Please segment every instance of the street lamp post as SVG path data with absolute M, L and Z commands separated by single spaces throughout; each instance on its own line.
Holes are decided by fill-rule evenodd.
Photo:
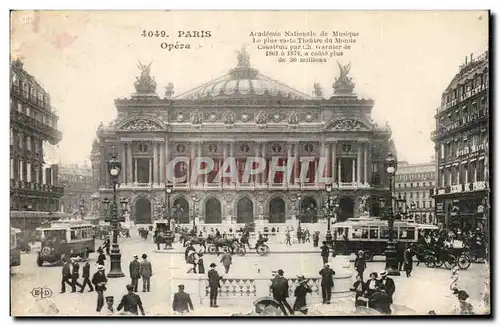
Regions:
M 395 218 L 393 210 L 393 178 L 397 169 L 397 162 L 393 155 L 389 152 L 386 162 L 387 167 L 386 170 L 388 174 L 389 180 L 389 203 L 387 211 L 388 211 L 388 221 L 389 237 L 386 248 L 385 252 L 386 260 L 386 269 L 389 275 L 399 276 L 400 274 L 398 266 L 397 256 L 394 239 L 394 222 Z
M 164 214 L 165 214 L 164 218 L 167 222 L 167 225 L 165 249 L 173 249 L 172 244 L 174 239 L 174 235 L 173 234 L 174 230 L 171 229 L 171 221 L 172 217 L 170 215 L 170 195 L 172 192 L 172 185 L 165 184 L 165 209 Z
M 111 203 L 111 221 L 110 219 L 113 234 L 112 239 L 112 246 L 110 254 L 110 270 L 108 274 L 108 278 L 117 278 L 125 276 L 121 268 L 121 256 L 120 249 L 118 243 L 119 222 L 117 202 L 117 198 L 116 196 L 118 180 L 121 170 L 121 162 L 117 158 L 115 153 L 107 163 L 107 167 L 109 175 L 110 175 L 113 187 L 113 199 Z
M 336 201 L 336 196 L 332 196 L 331 194 L 333 189 L 331 185 L 327 185 L 325 191 L 326 189 L 327 197 L 325 203 L 325 212 L 327 216 L 327 230 L 325 240 L 330 247 L 333 247 L 333 239 L 331 231 L 331 218 L 336 214 L 338 206 L 338 204 Z M 336 220 L 336 216 L 335 216 L 335 220 Z

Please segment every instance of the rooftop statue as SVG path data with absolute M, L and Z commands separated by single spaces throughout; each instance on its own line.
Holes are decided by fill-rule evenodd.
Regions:
M 238 65 L 236 66 L 241 67 L 249 67 L 250 65 L 250 57 L 248 52 L 247 51 L 245 46 L 242 46 L 241 50 L 236 52 L 239 54 L 237 55 Z
M 137 93 L 155 93 L 156 87 L 157 85 L 153 77 L 150 75 L 152 62 L 151 62 L 147 65 L 145 65 L 140 62 L 138 62 L 137 67 L 141 70 L 141 74 L 140 77 L 136 77 L 136 81 L 134 84 Z
M 347 64 L 348 65 L 343 65 L 338 62 L 337 61 L 338 68 L 339 66 L 340 76 L 336 78 L 335 79 L 335 83 L 334 81 L 333 87 L 335 91 L 335 94 L 342 94 L 346 95 L 348 94 L 352 94 L 354 89 L 354 84 L 351 77 L 349 77 L 349 73 L 351 68 L 351 63 Z

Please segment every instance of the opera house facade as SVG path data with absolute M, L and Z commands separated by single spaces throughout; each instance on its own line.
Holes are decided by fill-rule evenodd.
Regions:
M 349 74 L 350 66 L 339 66 L 340 74 L 333 83 L 333 96 L 324 99 L 321 87 L 314 82 L 314 95 L 310 96 L 262 74 L 250 64 L 250 57 L 244 49 L 238 54 L 236 66 L 225 75 L 175 97 L 173 83 L 168 84 L 163 99 L 156 92 L 156 83 L 151 74 L 151 66 L 140 65 L 141 73 L 134 84 L 136 91 L 130 98 L 116 99 L 117 119 L 106 126 L 99 126 L 92 152 L 93 170 L 99 181 L 99 201 L 112 197 L 112 187 L 106 164 L 114 154 L 122 164 L 117 193 L 118 197 L 128 199 L 131 219 L 138 224 L 148 224 L 167 215 L 175 218 L 179 224 L 242 225 L 253 221 L 258 225 L 273 224 L 321 223 L 324 219 L 324 206 L 327 184 L 333 188 L 329 195 L 335 197 L 338 204 L 337 221 L 369 214 L 376 217 L 379 212 L 379 198 L 388 196 L 388 177 L 383 165 L 389 152 L 396 155 L 389 127 L 376 125 L 370 117 L 374 101 L 360 98 L 354 91 L 354 84 Z M 194 174 L 193 166 L 199 157 L 210 157 L 210 171 L 202 175 Z M 220 171 L 231 158 L 236 173 L 234 178 L 220 177 Z M 249 159 L 257 158 L 266 164 L 255 174 L 245 175 L 245 170 L 256 167 Z M 177 180 L 172 181 L 167 169 L 171 161 L 172 173 Z M 289 170 L 283 171 L 283 166 L 288 166 Z

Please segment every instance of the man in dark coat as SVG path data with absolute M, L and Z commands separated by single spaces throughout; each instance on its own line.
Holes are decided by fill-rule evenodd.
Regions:
M 412 248 L 410 247 L 409 247 L 405 250 L 404 255 L 404 267 L 406 274 L 407 277 L 410 277 L 413 267 L 413 258 L 414 252 Z
M 89 292 L 93 292 L 94 290 L 94 289 L 90 280 L 90 264 L 88 261 L 83 265 L 82 272 L 83 281 L 82 286 L 80 292 L 83 293 L 85 287 L 87 284 L 89 288 Z
M 389 272 L 385 271 L 383 271 L 379 274 L 381 278 L 380 283 L 381 287 L 390 298 L 390 302 L 392 305 L 393 301 L 393 295 L 395 292 L 395 284 L 393 279 L 387 276 Z
M 143 260 L 144 261 L 140 262 L 140 266 L 139 273 L 143 280 L 143 292 L 150 292 L 150 279 L 153 274 L 152 271 L 152 267 L 151 262 L 147 261 L 147 256 L 148 255 L 144 254 L 142 256 Z
M 294 314 L 293 310 L 289 304 L 286 299 L 289 295 L 289 289 L 288 280 L 283 276 L 284 272 L 281 268 L 273 281 L 271 285 L 271 289 L 273 294 L 273 298 L 280 304 L 280 307 L 284 314 L 284 315 L 288 315 L 286 308 L 292 316 Z
M 66 289 L 66 284 L 70 285 L 68 286 L 73 286 L 72 282 L 70 281 L 72 276 L 71 271 L 71 265 L 69 261 L 63 261 L 62 273 L 61 286 L 61 292 L 59 293 L 65 293 Z
M 402 243 L 401 242 L 397 242 L 396 245 L 396 255 L 398 263 L 398 270 L 401 271 L 403 270 L 404 266 L 404 255 L 405 249 Z
M 96 265 L 104 265 L 104 261 L 106 260 L 106 256 L 103 251 L 102 248 L 98 248 L 97 252 L 99 253 L 98 258 L 96 263 L 98 264 Z
M 109 236 L 107 236 L 103 244 L 104 249 L 105 247 L 106 255 L 110 256 L 110 246 L 111 244 Z
M 211 263 L 210 265 L 210 269 L 207 274 L 208 276 L 208 280 L 210 291 L 210 307 L 218 307 L 217 302 L 218 289 L 222 286 L 220 286 L 220 281 L 222 277 L 220 277 L 218 273 L 215 269 L 216 265 L 215 263 Z
M 190 310 L 194 310 L 193 304 L 189 294 L 185 292 L 184 291 L 184 287 L 185 288 L 183 284 L 181 284 L 177 287 L 179 287 L 179 292 L 175 293 L 174 296 L 172 306 L 172 310 L 179 313 L 189 312 Z
M 144 309 L 142 303 L 142 302 L 139 296 L 133 292 L 133 285 L 129 284 L 125 286 L 128 292 L 128 293 L 122 297 L 121 301 L 117 308 L 117 311 L 120 311 L 123 307 L 124 311 L 124 312 L 128 312 L 134 315 L 138 315 L 138 307 L 144 317 L 145 314 Z
M 93 275 L 92 280 L 92 282 L 98 295 L 97 302 L 97 307 L 96 311 L 99 313 L 104 305 L 104 292 L 106 289 L 107 278 L 105 274 L 104 269 L 105 269 L 103 265 L 98 265 L 97 270 L 97 272 Z
M 75 293 L 76 291 L 76 286 L 79 286 L 81 290 L 84 287 L 78 282 L 79 274 L 79 265 L 73 258 L 71 259 L 72 265 L 72 270 L 71 274 L 72 284 L 71 283 L 72 289 L 72 293 Z
M 325 264 L 323 269 L 321 269 L 319 273 L 322 277 L 321 283 L 322 295 L 323 300 L 322 303 L 325 304 L 330 304 L 332 287 L 334 286 L 333 274 L 335 276 L 335 272 L 330 268 L 329 264 Z
M 133 287 L 133 292 L 137 292 L 138 290 L 138 281 L 140 278 L 140 264 L 138 260 L 138 255 L 134 255 L 134 260 L 131 261 L 129 265 L 129 271 L 131 280 L 131 284 Z
M 321 251 L 321 255 L 323 263 L 323 264 L 327 264 L 328 263 L 328 259 L 330 251 L 330 249 L 326 242 L 327 241 L 323 241 L 323 245 L 320 247 Z
M 370 296 L 369 301 L 369 307 L 370 307 L 384 314 L 391 314 L 391 310 L 390 306 L 392 302 L 392 300 L 388 294 L 382 289 L 380 284 L 376 284 L 375 292 Z
M 358 274 L 361 278 L 362 281 L 363 279 L 363 275 L 366 268 L 366 262 L 364 254 L 365 253 L 361 250 L 359 250 L 355 260 L 354 263 L 355 270 L 357 271 L 357 276 Z
M 307 308 L 306 297 L 308 293 L 312 293 L 312 291 L 308 285 L 307 283 L 308 281 L 304 276 L 300 276 L 297 281 L 299 284 L 296 288 L 294 292 L 296 299 L 294 303 L 293 310 L 295 311 L 299 311 L 305 314 L 307 314 L 308 310 Z

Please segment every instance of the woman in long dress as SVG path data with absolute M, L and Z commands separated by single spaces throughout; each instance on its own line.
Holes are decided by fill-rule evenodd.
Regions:
M 307 308 L 306 297 L 308 293 L 312 293 L 312 290 L 310 289 L 304 276 L 300 276 L 298 279 L 299 284 L 296 288 L 294 294 L 296 298 L 293 308 L 294 311 L 299 311 L 305 314 L 307 314 L 308 309 Z

